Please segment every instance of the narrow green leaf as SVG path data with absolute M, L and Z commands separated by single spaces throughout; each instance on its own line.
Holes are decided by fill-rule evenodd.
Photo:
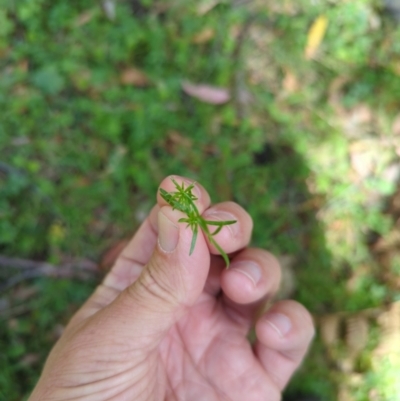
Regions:
M 192 254 L 197 240 L 198 232 L 198 225 L 196 225 L 193 230 L 193 235 L 190 250 L 189 255 L 191 255 Z
M 223 258 L 225 262 L 226 266 L 226 269 L 228 269 L 230 264 L 230 261 L 228 256 L 216 241 L 211 237 L 209 239 L 210 241 L 216 248 L 219 252 Z
M 222 225 L 218 227 L 215 231 L 210 234 L 213 236 L 214 236 L 220 232 L 224 226 Z
M 176 189 L 176 192 L 169 192 L 161 188 L 160 189 L 160 195 L 170 206 L 186 214 L 188 218 L 182 218 L 177 221 L 184 223 L 187 223 L 187 227 L 190 227 L 193 233 L 190 249 L 190 256 L 193 252 L 196 244 L 199 229 L 200 228 L 208 239 L 215 247 L 224 259 L 227 269 L 229 266 L 229 258 L 217 242 L 213 238 L 213 236 L 219 233 L 225 225 L 236 224 L 236 220 L 222 221 L 210 221 L 206 220 L 201 216 L 195 203 L 194 202 L 198 198 L 191 192 L 195 184 L 194 182 L 185 188 L 184 182 L 180 186 L 173 178 L 172 181 Z M 216 229 L 211 233 L 208 227 L 208 225 L 216 227 Z
M 235 224 L 237 222 L 236 220 L 226 221 L 212 221 L 204 220 L 204 221 L 207 225 L 211 225 L 218 226 L 222 225 L 222 226 Z

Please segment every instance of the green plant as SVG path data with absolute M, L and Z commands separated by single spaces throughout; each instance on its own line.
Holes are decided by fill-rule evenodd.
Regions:
M 177 221 L 188 223 L 188 227 L 192 228 L 193 234 L 189 255 L 191 255 L 195 246 L 198 234 L 199 226 L 207 238 L 215 247 L 219 251 L 225 262 L 228 269 L 229 265 L 229 259 L 227 255 L 213 237 L 221 231 L 224 226 L 235 224 L 237 220 L 221 221 L 210 221 L 203 218 L 200 214 L 194 202 L 194 201 L 198 199 L 192 192 L 195 182 L 185 188 L 184 183 L 180 186 L 173 178 L 172 180 L 177 191 L 173 192 L 169 192 L 160 187 L 160 193 L 162 197 L 172 208 L 180 211 L 186 214 L 188 218 L 182 218 Z M 214 232 L 210 232 L 208 225 L 217 227 Z

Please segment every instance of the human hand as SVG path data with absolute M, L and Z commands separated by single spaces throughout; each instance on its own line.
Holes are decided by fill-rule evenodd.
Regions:
M 303 359 L 314 333 L 311 317 L 304 307 L 293 301 L 279 301 L 260 317 L 256 314 L 279 287 L 280 271 L 278 263 L 272 255 L 261 249 L 247 248 L 252 233 L 252 219 L 243 208 L 230 201 L 210 206 L 210 196 L 198 182 L 192 192 L 198 197 L 196 204 L 200 212 L 210 220 L 237 220 L 236 224 L 224 227 L 215 239 L 231 257 L 231 266 L 227 270 L 221 257 L 200 232 L 193 253 L 188 256 L 193 232 L 183 224 L 177 222 L 184 214 L 172 208 L 158 195 L 157 204 L 124 250 L 103 282 L 72 319 L 50 354 L 40 379 L 28 401 L 106 401 L 187 401 L 275 401 L 281 399 L 281 392 Z M 257 339 L 252 346 L 246 336 L 254 322 Z M 175 188 L 169 177 L 160 186 L 169 192 Z M 174 177 L 179 182 L 191 183 L 186 178 Z

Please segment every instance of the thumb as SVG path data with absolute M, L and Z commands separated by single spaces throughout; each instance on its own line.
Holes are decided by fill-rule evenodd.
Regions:
M 210 262 L 210 254 L 203 234 L 200 229 L 193 253 L 189 255 L 193 232 L 186 224 L 179 223 L 178 220 L 186 215 L 165 205 L 158 211 L 158 241 L 151 258 L 136 281 L 122 293 L 120 298 L 129 314 L 132 324 L 139 325 L 141 334 L 149 338 L 162 340 L 163 336 L 171 327 L 196 301 L 203 290 L 208 273 Z

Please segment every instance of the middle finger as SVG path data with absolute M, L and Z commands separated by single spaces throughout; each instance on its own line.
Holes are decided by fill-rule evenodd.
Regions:
M 223 292 L 222 302 L 228 315 L 237 322 L 243 325 L 246 330 L 250 327 L 260 310 L 275 294 L 279 287 L 281 276 L 281 272 L 279 264 L 276 258 L 271 254 L 263 249 L 251 248 L 247 248 L 235 256 L 231 264 L 230 268 L 222 272 L 221 279 L 221 288 Z

